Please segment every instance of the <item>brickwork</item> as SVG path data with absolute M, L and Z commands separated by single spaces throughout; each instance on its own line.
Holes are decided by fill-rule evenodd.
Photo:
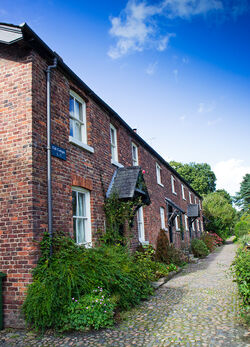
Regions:
M 0 122 L 0 202 L 1 206 L 0 213 L 0 267 L 1 271 L 8 274 L 3 286 L 5 322 L 6 326 L 17 326 L 21 324 L 19 320 L 19 309 L 22 302 L 26 286 L 31 280 L 30 270 L 35 260 L 35 254 L 36 250 L 33 241 L 33 220 L 32 216 L 33 204 L 32 150 L 31 137 L 32 133 L 32 52 L 19 48 L 7 48 L 0 46 L 0 109 L 1 113 Z
M 8 274 L 4 287 L 4 309 L 6 326 L 16 326 L 18 318 L 18 310 L 23 300 L 24 291 L 31 278 L 30 271 L 37 261 L 39 250 L 36 241 L 41 239 L 43 233 L 47 230 L 46 127 L 46 69 L 49 63 L 36 52 L 13 46 L 14 47 L 1 49 L 0 72 L 0 81 L 1 137 L 0 142 L 2 159 L 0 164 L 1 182 L 0 193 L 1 207 L 0 236 L 1 249 L 0 260 L 0 270 Z M 94 245 L 99 234 L 104 231 L 105 220 L 103 209 L 105 195 L 116 167 L 111 164 L 110 133 L 110 122 L 117 129 L 118 159 L 123 166 L 132 166 L 132 156 L 131 141 L 138 145 L 139 164 L 145 172 L 144 176 L 152 203 L 144 208 L 145 239 L 155 245 L 158 233 L 161 227 L 160 214 L 160 207 L 164 207 L 167 226 L 167 215 L 165 197 L 169 198 L 184 210 L 187 209 L 189 188 L 186 187 L 186 201 L 181 198 L 181 181 L 176 177 L 176 195 L 172 193 L 171 182 L 171 172 L 130 132 L 116 119 L 101 107 L 78 85 L 61 71 L 56 69 L 51 72 L 51 98 L 52 144 L 65 148 L 67 155 L 67 161 L 52 157 L 53 224 L 54 230 L 61 230 L 73 236 L 72 197 L 72 185 L 90 190 L 92 238 Z M 69 98 L 71 89 L 85 100 L 87 108 L 87 144 L 95 149 L 93 153 L 69 142 Z M 137 221 L 134 222 L 132 248 L 138 245 Z M 161 167 L 162 186 L 156 182 L 156 161 Z M 173 229 L 174 241 L 177 247 L 181 247 L 181 234 Z M 184 230 L 184 241 L 188 243 L 189 234 Z

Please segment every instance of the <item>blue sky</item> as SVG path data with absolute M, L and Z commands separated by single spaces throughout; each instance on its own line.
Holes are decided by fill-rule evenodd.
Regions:
M 133 128 L 166 159 L 184 162 L 208 162 L 217 175 L 217 188 L 224 188 L 233 194 L 239 189 L 239 184 L 244 174 L 250 171 L 249 140 L 250 124 L 250 2 L 242 0 L 163 0 L 97 1 L 73 0 L 69 1 L 57 0 L 0 0 L 0 21 L 15 24 L 26 22 L 52 49 L 56 51 L 71 68 Z

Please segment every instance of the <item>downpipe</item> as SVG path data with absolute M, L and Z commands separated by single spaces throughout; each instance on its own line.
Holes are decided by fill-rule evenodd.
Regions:
M 56 68 L 57 66 L 57 58 L 54 58 L 54 64 L 47 67 L 46 73 L 47 75 L 47 196 L 48 218 L 48 230 L 50 241 L 50 257 L 52 256 L 53 250 L 52 244 L 53 234 L 53 225 L 52 204 L 52 191 L 51 172 L 52 174 L 51 165 L 51 81 L 50 83 L 51 77 L 51 70 Z

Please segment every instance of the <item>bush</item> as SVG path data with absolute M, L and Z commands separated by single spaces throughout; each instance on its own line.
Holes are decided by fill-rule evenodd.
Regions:
M 72 239 L 61 234 L 54 237 L 53 242 L 53 255 L 50 261 L 48 258 L 49 239 L 47 234 L 41 244 L 42 254 L 38 264 L 33 273 L 33 283 L 29 286 L 23 309 L 26 321 L 35 328 L 44 330 L 48 328 L 61 329 L 63 322 L 67 316 L 69 307 L 72 306 L 72 299 L 73 297 L 84 302 L 86 295 L 91 294 L 99 285 L 109 296 L 116 297 L 118 309 L 127 309 L 135 305 L 152 293 L 152 288 L 150 284 L 152 273 L 145 271 L 145 265 L 135 261 L 135 258 L 128 253 L 124 247 L 120 246 L 103 246 L 89 249 L 76 245 Z
M 204 233 L 201 238 L 201 239 L 205 244 L 211 253 L 216 247 L 215 240 L 213 236 L 212 235 L 208 233 Z
M 77 330 L 84 331 L 88 327 L 96 329 L 113 326 L 114 322 L 114 310 L 116 306 L 115 298 L 111 299 L 103 290 L 100 286 L 99 288 L 93 290 L 92 294 L 87 294 L 82 297 L 78 300 L 72 297 L 72 301 L 67 310 L 68 314 L 64 320 L 64 324 L 62 330 Z
M 244 236 L 240 241 L 240 246 L 237 252 L 237 254 L 233 263 L 232 270 L 235 275 L 235 280 L 238 286 L 239 295 L 242 299 L 242 313 L 245 318 L 249 323 L 250 317 L 250 273 L 249 269 L 250 259 L 250 251 L 246 249 L 245 243 L 250 243 L 250 236 Z
M 250 215 L 244 214 L 240 219 L 240 220 L 235 226 L 235 235 L 237 239 L 241 238 L 241 237 L 250 233 Z
M 174 245 L 169 245 L 169 241 L 165 231 L 164 230 L 160 230 L 160 231 L 157 238 L 157 243 L 155 255 L 155 260 L 161 262 L 168 264 L 172 263 L 176 265 L 181 266 L 185 264 L 186 259 L 182 252 L 174 247 Z
M 195 257 L 204 257 L 208 255 L 209 253 L 209 251 L 206 245 L 202 240 L 198 239 L 193 239 L 191 242 L 191 248 L 193 253 Z
M 164 263 L 153 260 L 155 259 L 155 252 L 154 248 L 150 245 L 144 246 L 141 245 L 137 247 L 137 250 L 135 254 L 136 261 L 143 267 L 145 268 L 144 273 L 148 273 L 148 275 L 151 279 L 151 281 L 154 281 L 162 277 L 166 277 L 167 276 L 169 272 L 177 270 L 177 268 L 174 264 L 170 264 L 168 265 Z

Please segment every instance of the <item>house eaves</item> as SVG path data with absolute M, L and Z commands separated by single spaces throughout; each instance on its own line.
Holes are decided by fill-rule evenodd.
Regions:
M 89 96 L 101 107 L 109 114 L 113 116 L 119 123 L 123 125 L 130 134 L 132 138 L 142 145 L 145 148 L 166 167 L 188 187 L 192 191 L 201 199 L 203 199 L 175 169 L 171 167 L 167 161 L 163 158 L 128 125 L 118 114 L 97 95 L 64 63 L 62 59 L 55 51 L 51 50 L 41 38 L 29 27 L 27 23 L 21 24 L 20 26 L 16 26 L 12 24 L 0 23 L 0 32 L 6 27 L 22 31 L 22 37 L 17 39 L 19 40 L 23 39 L 27 44 L 38 52 L 43 57 L 51 62 L 55 57 L 58 59 L 58 68 L 64 72 L 66 76 L 70 77 L 73 80 L 82 88 L 84 89 L 85 93 Z M 2 43 L 11 44 L 3 41 Z M 14 41 L 10 43 L 16 42 Z

